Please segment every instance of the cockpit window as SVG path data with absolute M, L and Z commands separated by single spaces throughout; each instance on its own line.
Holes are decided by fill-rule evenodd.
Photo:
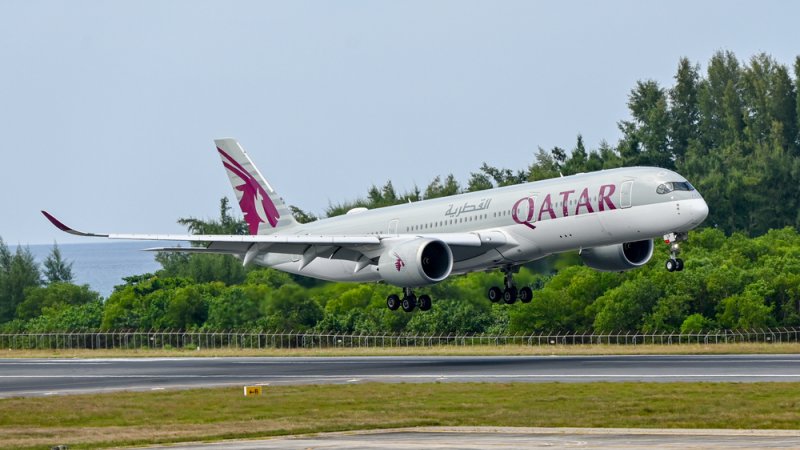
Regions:
M 673 191 L 693 191 L 694 187 L 688 182 L 668 182 L 657 186 L 657 194 L 666 194 Z

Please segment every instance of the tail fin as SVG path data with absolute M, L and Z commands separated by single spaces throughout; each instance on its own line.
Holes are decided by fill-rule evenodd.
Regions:
M 291 213 L 282 200 L 263 177 L 239 143 L 234 139 L 227 138 L 214 140 L 229 177 L 251 235 L 262 234 L 270 234 L 280 229 L 291 227 L 297 224 Z

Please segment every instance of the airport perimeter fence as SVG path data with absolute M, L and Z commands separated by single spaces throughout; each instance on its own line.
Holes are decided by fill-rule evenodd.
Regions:
M 658 344 L 667 345 L 745 343 L 769 343 L 800 342 L 800 328 L 787 327 L 781 328 L 742 330 L 718 330 L 684 334 L 664 332 L 647 333 L 634 331 L 609 333 L 587 332 L 554 332 L 534 334 L 500 335 L 472 334 L 362 334 L 279 331 L 235 331 L 201 332 L 168 330 L 162 331 L 94 331 L 0 334 L 0 349 L 48 349 L 53 350 L 86 349 L 205 349 L 336 348 L 378 348 L 456 346 L 494 346 L 511 345 L 534 346 L 561 345 L 633 345 Z

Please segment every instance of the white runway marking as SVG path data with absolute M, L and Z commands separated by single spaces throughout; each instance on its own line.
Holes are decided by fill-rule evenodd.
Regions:
M 351 379 L 355 378 L 366 379 L 500 379 L 509 378 L 529 379 L 546 378 L 632 378 L 636 379 L 643 378 L 651 379 L 668 378 L 695 378 L 699 379 L 714 378 L 795 378 L 800 379 L 800 374 L 750 374 L 746 373 L 708 374 L 686 374 L 680 373 L 668 374 L 525 374 L 451 375 L 446 377 L 439 374 L 389 375 L 274 375 L 264 374 L 242 375 L 196 375 L 192 374 L 180 375 L 156 374 L 109 375 L 97 374 L 61 375 L 0 375 L 0 379 L 36 378 L 43 379 L 101 379 L 106 378 L 115 379 L 144 378 L 188 379 L 219 379 L 256 378 L 303 379 L 318 379 L 322 380 L 339 379 Z

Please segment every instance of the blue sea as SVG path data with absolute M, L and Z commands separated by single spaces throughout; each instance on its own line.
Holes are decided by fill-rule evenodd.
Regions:
M 111 293 L 115 285 L 124 284 L 123 277 L 155 272 L 161 268 L 160 264 L 155 261 L 155 252 L 141 251 L 147 248 L 173 246 L 173 242 L 131 241 L 111 242 L 68 244 L 59 244 L 59 248 L 64 259 L 68 262 L 72 262 L 73 282 L 77 284 L 88 284 L 92 290 L 99 292 L 102 296 L 107 298 Z M 29 245 L 30 249 L 40 266 L 52 250 L 52 244 L 48 245 Z M 9 246 L 13 253 L 15 246 Z

